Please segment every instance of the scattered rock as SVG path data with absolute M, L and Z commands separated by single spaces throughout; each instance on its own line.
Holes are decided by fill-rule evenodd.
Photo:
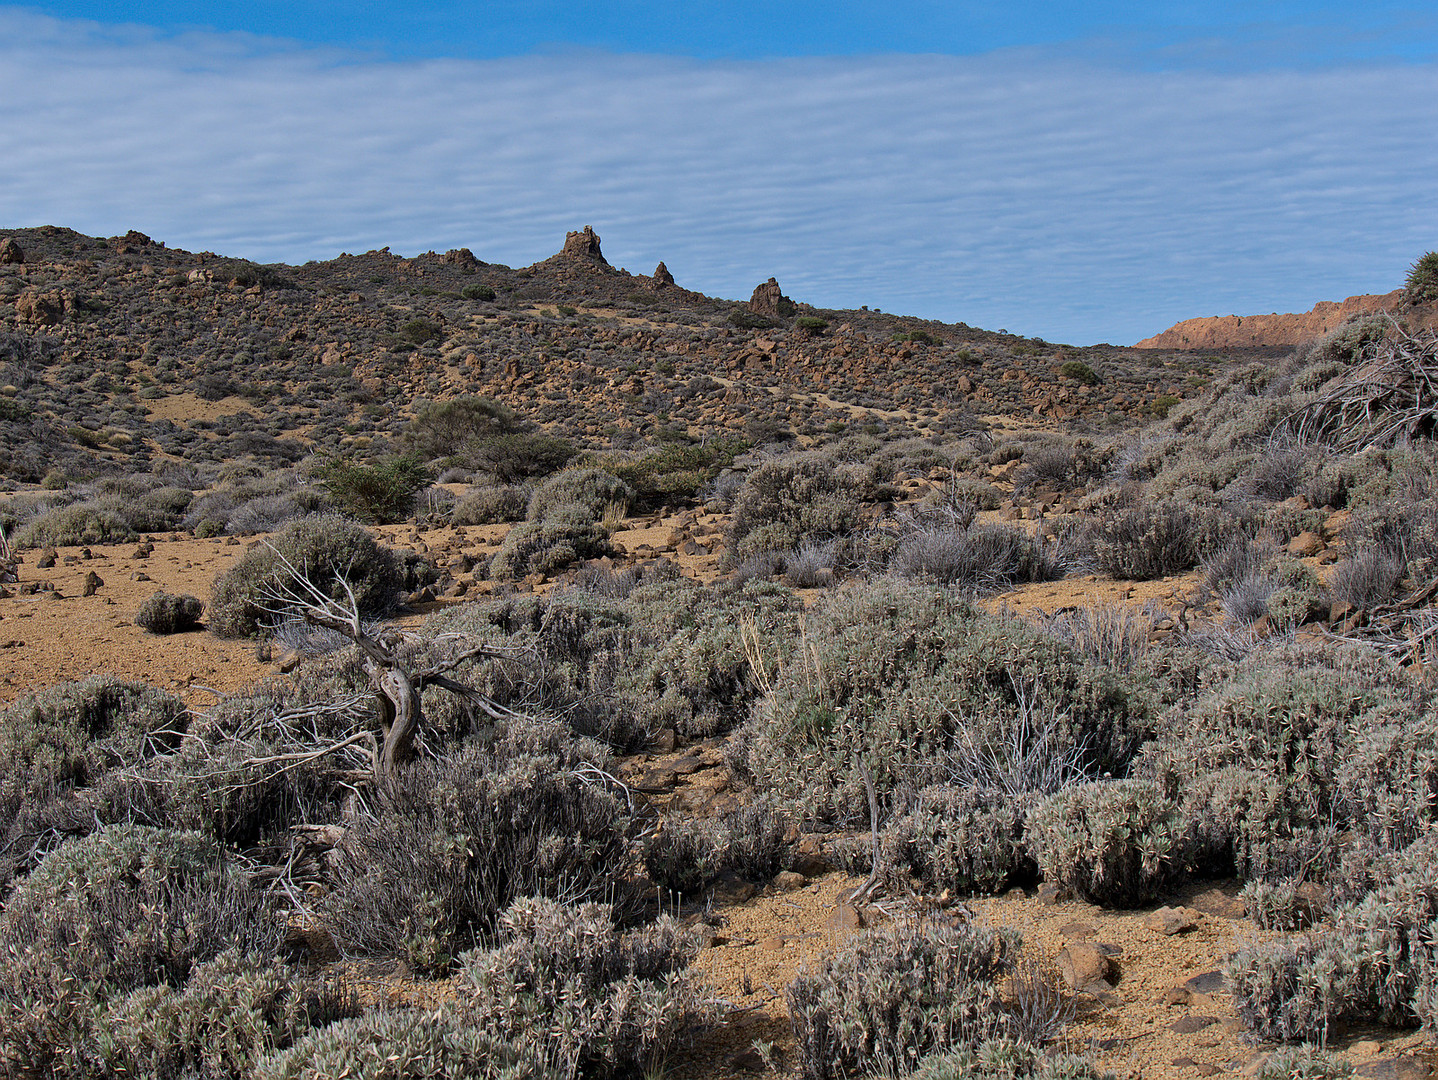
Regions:
M 758 892 L 758 888 L 751 882 L 745 880 L 731 873 L 725 873 L 715 882 L 714 891 L 716 902 L 737 903 L 743 903 L 753 898 Z
M 1120 1007 L 1124 1003 L 1121 997 L 1116 991 L 1112 984 L 1106 980 L 1097 980 L 1082 988 L 1083 992 L 1089 995 L 1106 1007 L 1111 1009 Z
M 731 1054 L 726 1061 L 730 1068 L 744 1072 L 761 1073 L 766 1071 L 767 1065 L 763 1058 L 756 1049 L 751 1046 L 744 1050 Z
M 865 927 L 867 923 L 864 915 L 860 909 L 848 903 L 840 902 L 827 920 L 827 925 L 830 929 L 842 931 L 856 931 Z
M 1192 997 L 1191 991 L 1183 987 L 1173 987 L 1164 991 L 1160 997 L 1161 1003 L 1168 1006 L 1188 1005 Z
M 673 728 L 666 728 L 661 730 L 651 739 L 648 749 L 655 753 L 670 753 L 677 747 L 677 735 Z
M 1422 1062 L 1409 1058 L 1396 1059 L 1369 1063 L 1357 1068 L 1356 1075 L 1374 1080 L 1429 1080 L 1433 1074 L 1432 1068 Z
M 773 880 L 775 887 L 783 891 L 790 891 L 802 887 L 807 881 L 802 874 L 791 871 L 783 871 L 776 875 Z
M 1289 555 L 1300 558 L 1316 556 L 1324 550 L 1325 545 L 1321 536 L 1311 531 L 1304 531 L 1293 537 L 1288 543 L 1287 550 Z
M 1071 899 L 1072 895 L 1071 891 L 1055 882 L 1041 882 L 1037 889 L 1036 896 L 1040 903 L 1047 905 L 1054 905 Z
M 25 254 L 19 243 L 13 237 L 6 237 L 0 244 L 0 265 L 9 264 L 25 264 Z
M 1178 1034 L 1193 1034 L 1210 1027 L 1218 1022 L 1217 1017 L 1189 1015 L 1173 1021 L 1168 1029 Z
M 1224 990 L 1226 986 L 1222 972 L 1216 970 L 1199 974 L 1188 979 L 1183 985 L 1189 992 L 1199 994 L 1207 994 Z
M 806 877 L 818 877 L 833 870 L 833 865 L 824 852 L 820 838 L 811 834 L 800 837 L 795 849 L 792 869 Z
M 1171 936 L 1192 929 L 1198 925 L 1200 914 L 1194 910 L 1182 907 L 1176 908 L 1164 906 L 1148 914 L 1142 922 L 1145 927 L 1166 936 Z
M 466 270 L 476 269 L 484 264 L 476 258 L 470 249 L 466 247 L 446 251 L 440 258 L 442 263 L 456 266 Z
M 82 592 L 82 596 L 87 597 L 94 596 L 98 589 L 104 586 L 104 581 L 98 574 L 93 571 L 88 571 L 83 579 Z
M 786 938 L 780 935 L 775 935 L 764 939 L 759 942 L 757 947 L 763 951 L 780 951 L 786 946 Z
M 1091 924 L 1078 921 L 1074 921 L 1062 925 L 1059 929 L 1059 933 L 1067 942 L 1076 941 L 1084 941 L 1095 936 L 1097 931 Z
M 47 569 L 55 567 L 58 560 L 58 554 L 54 548 L 45 548 L 35 566 L 39 569 Z
M 1088 988 L 1090 984 L 1107 980 L 1112 970 L 1112 963 L 1104 951 L 1097 946 L 1087 943 L 1073 943 L 1061 950 L 1057 957 L 1057 963 L 1061 976 L 1070 989 L 1081 990 Z
M 15 301 L 15 313 L 18 321 L 37 326 L 52 326 L 60 324 L 75 305 L 74 293 L 57 289 L 44 292 L 32 290 L 22 293 Z

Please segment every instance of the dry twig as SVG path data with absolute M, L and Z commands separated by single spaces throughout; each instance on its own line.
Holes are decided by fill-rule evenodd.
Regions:
M 1391 327 L 1382 340 L 1369 347 L 1362 361 L 1324 387 L 1317 399 L 1290 417 L 1299 440 L 1325 444 L 1347 453 L 1377 446 L 1391 446 L 1409 439 L 1433 437 L 1438 427 L 1438 334 L 1430 330 L 1411 335 L 1390 318 Z

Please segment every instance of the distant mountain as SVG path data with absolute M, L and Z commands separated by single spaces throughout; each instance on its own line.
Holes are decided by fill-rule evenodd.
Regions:
M 1408 322 L 1431 326 L 1438 322 L 1438 311 L 1431 307 L 1414 307 L 1405 303 L 1402 289 L 1385 294 L 1352 296 L 1340 302 L 1321 301 L 1307 312 L 1263 315 L 1202 317 L 1180 321 L 1161 333 L 1137 342 L 1135 349 L 1211 349 L 1297 346 L 1326 334 L 1353 316 L 1383 312 L 1401 314 Z

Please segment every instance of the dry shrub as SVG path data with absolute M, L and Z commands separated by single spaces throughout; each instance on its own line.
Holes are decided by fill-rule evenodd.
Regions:
M 165 635 L 197 629 L 205 606 L 198 598 L 186 595 L 175 596 L 159 591 L 144 601 L 135 618 L 135 623 L 147 632 L 158 635 Z
M 838 1080 L 864 1071 L 901 1076 L 928 1054 L 963 1048 L 972 1049 L 992 1038 L 1008 1033 L 1011 1021 L 995 982 L 1011 968 L 1017 941 L 990 929 L 927 922 L 868 931 L 851 939 L 813 971 L 801 973 L 788 987 L 786 996 L 804 1080 Z

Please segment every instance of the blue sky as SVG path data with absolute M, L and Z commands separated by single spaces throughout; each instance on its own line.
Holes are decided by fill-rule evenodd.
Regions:
M 484 259 L 522 266 L 557 251 L 566 229 L 593 224 L 612 263 L 646 274 L 662 258 L 683 286 L 740 299 L 771 274 L 796 298 L 822 306 L 869 306 L 1078 343 L 1130 342 L 1188 316 L 1307 309 L 1314 301 L 1398 287 L 1409 263 L 1438 242 L 1438 13 L 1411 4 L 737 3 L 279 3 L 68 3 L 0 7 L 0 227 L 55 223 L 106 236 L 136 227 L 176 246 L 294 262 L 387 245 L 401 254 L 466 245 Z

